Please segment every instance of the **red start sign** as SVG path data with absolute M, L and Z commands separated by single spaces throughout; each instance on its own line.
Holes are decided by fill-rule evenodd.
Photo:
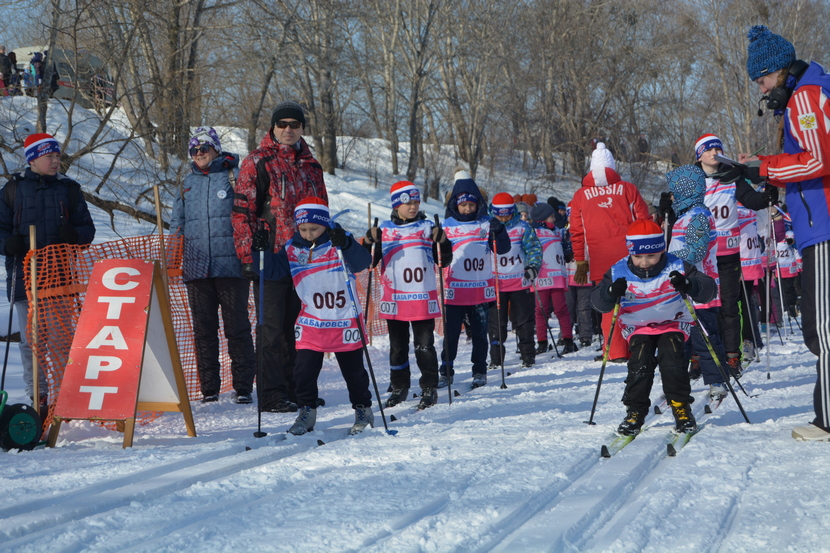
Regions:
M 153 264 L 140 260 L 115 260 L 107 269 L 97 264 L 91 278 L 71 350 L 70 358 L 61 386 L 56 411 L 66 418 L 117 420 L 133 417 L 136 409 L 141 372 L 143 349 L 152 289 Z

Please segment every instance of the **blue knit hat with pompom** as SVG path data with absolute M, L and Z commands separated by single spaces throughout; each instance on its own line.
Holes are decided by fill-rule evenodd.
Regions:
M 749 76 L 752 81 L 781 69 L 787 68 L 796 59 L 794 45 L 782 37 L 773 33 L 765 25 L 756 25 L 751 28 L 747 35 L 749 42 L 747 53 L 747 69 Z

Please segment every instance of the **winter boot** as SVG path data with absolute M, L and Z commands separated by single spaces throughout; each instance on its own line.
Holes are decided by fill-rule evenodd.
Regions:
M 474 374 L 472 382 L 472 388 L 476 388 L 484 386 L 487 382 L 487 374 Z
M 719 400 L 723 398 L 728 394 L 728 390 L 725 383 L 711 383 L 708 395 L 711 400 Z
M 236 404 L 251 404 L 253 401 L 251 393 L 246 393 L 237 393 L 236 398 Z
M 534 366 L 535 362 L 535 358 L 523 358 L 521 364 L 521 368 L 524 369 L 531 368 Z
M 572 338 L 563 338 L 563 348 L 561 352 L 563 354 L 573 353 L 578 351 L 578 349 Z
M 439 379 L 437 387 L 440 389 L 441 388 L 446 388 L 448 385 L 453 383 L 453 376 L 441 375 L 439 375 Z
M 404 402 L 408 398 L 409 388 L 406 388 L 393 388 L 392 393 L 385 403 L 385 407 L 392 407 L 399 404 Z
M 549 344 L 547 340 L 542 340 L 537 343 L 536 354 L 539 355 L 545 353 L 551 349 L 552 349 Z
M 691 357 L 688 374 L 690 381 L 699 379 L 701 376 L 701 371 L 699 361 L 699 356 L 693 355 Z
M 743 368 L 741 364 L 740 353 L 727 353 L 727 369 L 731 375 L 733 377 L 737 380 L 741 377 Z
M 751 340 L 744 340 L 742 350 L 743 363 L 747 366 L 756 359 L 756 353 L 754 345 Z
M 364 407 L 360 405 L 355 406 L 355 422 L 349 431 L 350 436 L 360 433 L 368 426 L 374 427 L 374 416 L 371 410 L 371 407 Z
M 438 399 L 437 388 L 423 388 L 420 401 L 417 407 L 418 410 L 423 410 L 432 406 L 436 404 Z
M 580 340 L 580 347 L 582 348 L 586 348 L 591 347 L 592 343 L 591 339 L 587 338 L 583 338 L 581 339 Z
M 623 422 L 618 426 L 618 432 L 620 435 L 631 436 L 637 435 L 640 431 L 643 425 L 647 413 L 634 410 L 629 410 Z
M 287 432 L 296 435 L 302 435 L 313 430 L 316 422 L 316 409 L 308 406 L 299 407 L 299 413 L 297 418 L 294 423 Z
M 282 398 L 278 398 L 264 404 L 261 410 L 262 412 L 281 413 L 298 412 L 298 406 L 292 402 Z
M 219 398 L 219 394 L 208 393 L 204 393 L 201 402 L 203 403 L 207 403 L 218 402 Z
M 690 406 L 688 403 L 679 402 L 671 399 L 670 403 L 675 420 L 675 430 L 679 433 L 691 433 L 697 430 L 696 422 Z

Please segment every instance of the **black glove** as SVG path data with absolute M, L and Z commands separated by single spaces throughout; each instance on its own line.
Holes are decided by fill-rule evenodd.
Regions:
M 432 238 L 435 243 L 441 243 L 446 242 L 446 236 L 440 224 L 439 225 L 435 225 L 432 231 Z
M 691 286 L 691 281 L 684 275 L 677 271 L 672 271 L 669 276 L 670 276 L 670 283 L 676 290 L 682 294 L 688 294 L 690 290 Z
M 329 237 L 332 245 L 337 248 L 343 249 L 347 246 L 348 242 L 348 237 L 346 232 L 344 229 L 335 227 L 329 230 Z
M 534 266 L 527 266 L 524 270 L 524 277 L 529 281 L 533 281 L 539 273 L 539 269 Z
M 375 243 L 380 242 L 380 229 L 377 227 L 373 227 L 366 231 L 365 239 L 365 243 L 371 244 Z
M 490 228 L 492 233 L 497 234 L 504 230 L 504 224 L 494 216 L 490 221 Z
M 627 289 L 627 281 L 624 277 L 620 277 L 615 280 L 609 288 L 609 294 L 612 299 L 616 300 L 624 296 Z
M 750 162 L 750 164 L 741 166 L 732 166 L 726 171 L 719 175 L 719 179 L 721 183 L 728 184 L 734 183 L 740 179 L 744 179 L 749 181 L 754 184 L 757 184 L 763 181 L 763 179 L 760 174 L 760 162 Z
M 661 195 L 659 205 L 660 216 L 664 217 L 666 213 L 672 210 L 672 203 L 671 192 L 662 192 Z
M 243 277 L 254 282 L 258 282 L 259 276 L 255 270 L 252 263 L 247 263 L 242 265 L 242 269 Z
M 762 195 L 764 200 L 768 205 L 772 204 L 773 205 L 777 204 L 779 199 L 779 189 L 775 186 L 768 183 L 764 186 L 764 190 Z
M 570 263 L 574 258 L 573 253 L 567 253 L 569 254 L 564 254 L 564 260 L 566 263 Z
M 58 236 L 62 243 L 69 244 L 77 244 L 78 240 L 78 233 L 76 229 L 70 223 L 65 223 L 60 225 L 58 229 Z
M 24 256 L 29 250 L 29 241 L 23 235 L 17 235 L 7 238 L 5 245 L 5 254 L 11 256 Z
M 267 250 L 269 246 L 269 236 L 267 230 L 261 229 L 255 232 L 252 238 L 252 251 L 259 252 Z

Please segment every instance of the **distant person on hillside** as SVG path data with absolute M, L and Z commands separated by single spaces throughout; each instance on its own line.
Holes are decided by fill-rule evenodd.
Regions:
M 611 312 L 619 301 L 619 324 L 630 348 L 631 353 L 622 401 L 627 408 L 627 415 L 618 428 L 619 435 L 635 435 L 640 432 L 651 403 L 649 398 L 654 378 L 654 369 L 659 365 L 664 393 L 674 413 L 676 432 L 694 432 L 697 427 L 690 405 L 694 400 L 686 370 L 687 361 L 683 343 L 688 339 L 693 319 L 680 294 L 688 295 L 694 301 L 707 302 L 716 296 L 717 288 L 713 279 L 697 270 L 695 266 L 665 251 L 666 245 L 662 229 L 650 219 L 637 221 L 630 225 L 626 237 L 629 255 L 616 262 L 606 273 L 600 284 L 593 289 L 591 299 L 594 308 L 603 313 Z
M 35 52 L 32 57 L 23 75 L 23 85 L 27 96 L 35 97 L 42 83 L 43 75 L 43 71 L 42 67 L 43 63 L 43 54 L 40 52 Z
M 590 172 L 582 179 L 582 187 L 576 191 L 570 204 L 570 230 L 576 268 L 574 280 L 577 285 L 587 284 L 589 271 L 593 279 L 600 279 L 607 271 L 626 251 L 625 234 L 631 223 L 638 219 L 650 219 L 647 205 L 634 184 L 622 180 L 615 168 L 615 161 L 609 150 L 600 141 L 592 154 Z M 609 358 L 613 362 L 625 362 L 628 356 L 627 346 L 620 333 L 620 325 L 616 326 L 615 336 L 611 340 L 612 347 Z M 608 313 L 603 316 L 603 335 L 607 341 L 612 316 Z M 608 346 L 604 342 L 603 351 Z M 595 359 L 601 360 L 602 354 Z
M 223 152 L 218 135 L 213 127 L 198 127 L 188 143 L 191 160 L 191 170 L 182 183 L 182 193 L 176 198 L 170 225 L 171 232 L 181 232 L 185 240 L 183 263 L 183 279 L 186 284 L 192 315 L 198 370 L 203 402 L 218 402 L 221 385 L 220 345 L 218 335 L 220 306 L 224 325 L 224 332 L 228 347 L 236 404 L 251 404 L 256 361 L 248 313 L 249 281 L 243 277 L 242 265 L 236 254 L 231 217 L 238 171 L 239 157 L 235 154 Z
M 2 88 L 2 95 L 8 95 L 8 88 L 11 82 L 12 70 L 12 66 L 8 56 L 6 54 L 6 49 L 5 45 L 0 44 L 0 78 L 2 79 L 2 83 L 0 83 L 0 88 Z
M 30 397 L 34 397 L 33 376 L 33 356 L 27 332 L 29 305 L 24 279 L 23 259 L 29 250 L 29 226 L 33 225 L 37 227 L 36 244 L 38 249 L 54 244 L 90 244 L 95 237 L 95 228 L 79 184 L 58 172 L 60 167 L 60 145 L 54 137 L 44 132 L 28 136 L 24 142 L 24 151 L 29 165 L 22 173 L 13 175 L 0 192 L 0 247 L 6 256 L 7 294 L 17 315 L 20 330 L 20 348 L 26 392 Z M 42 406 L 47 404 L 48 384 L 40 364 L 39 391 Z M 71 344 L 49 344 L 51 349 L 66 346 L 67 355 Z M 48 312 L 38 311 L 42 321 L 50 317 Z
M 294 326 L 301 306 L 290 276 L 279 273 L 275 257 L 296 232 L 294 210 L 298 201 L 307 197 L 316 197 L 328 201 L 321 165 L 313 156 L 303 137 L 306 121 L 302 106 L 292 101 L 285 101 L 276 106 L 272 113 L 270 129 L 257 148 L 244 159 L 241 166 L 232 216 L 237 255 L 244 265 L 243 272 L 249 279 L 265 278 L 264 298 L 259 298 L 259 285 L 253 286 L 257 305 L 264 300 L 264 329 L 262 342 L 264 349 L 263 373 L 257 385 L 260 410 L 278 413 L 297 411 L 293 373 L 296 356 Z M 258 265 L 252 254 L 252 245 L 266 249 L 264 275 L 260 275 Z

